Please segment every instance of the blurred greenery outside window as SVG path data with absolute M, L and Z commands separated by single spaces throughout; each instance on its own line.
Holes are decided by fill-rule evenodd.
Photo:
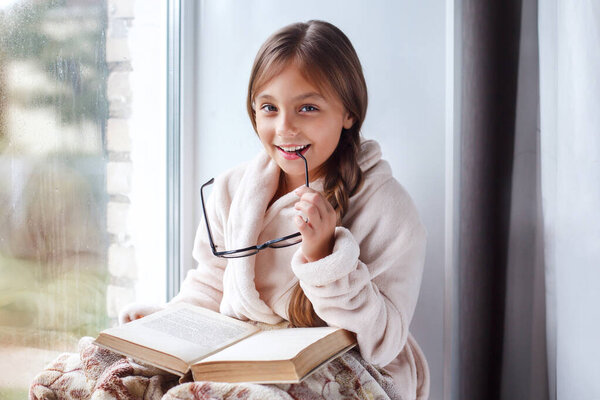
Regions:
M 25 398 L 30 380 L 50 361 L 63 351 L 77 351 L 77 341 L 83 336 L 92 336 L 115 322 L 116 310 L 124 303 L 142 299 L 134 292 L 141 279 L 136 272 L 135 233 L 149 227 L 131 227 L 137 196 L 132 189 L 135 171 L 150 162 L 161 168 L 162 155 L 156 158 L 151 151 L 164 152 L 165 132 L 159 129 L 143 135 L 156 135 L 157 148 L 149 145 L 135 155 L 135 140 L 128 135 L 132 128 L 132 99 L 136 99 L 135 84 L 129 83 L 132 66 L 125 40 L 132 22 L 133 0 L 124 0 L 127 10 L 110 9 L 119 2 L 107 0 L 0 0 L 0 369 L 12 371 L 0 379 L 0 399 Z M 152 175 L 154 187 L 160 186 L 165 177 L 146 172 Z M 159 224 L 154 241 L 164 239 L 164 229 Z M 113 55 L 106 55 L 111 36 Z M 160 252 L 144 256 L 160 260 Z M 137 220 L 147 212 L 138 210 Z M 152 216 L 160 220 L 162 210 Z M 158 81 L 141 83 L 160 85 Z M 159 2 L 149 1 L 148 8 Z M 163 202 L 152 203 L 162 208 Z

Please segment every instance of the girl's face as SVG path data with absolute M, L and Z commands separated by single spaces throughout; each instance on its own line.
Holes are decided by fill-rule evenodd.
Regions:
M 284 172 L 289 189 L 301 186 L 304 182 L 304 163 L 294 151 L 299 149 L 308 162 L 310 180 L 319 177 L 323 172 L 321 168 L 334 151 L 338 143 L 343 128 L 348 129 L 353 125 L 354 119 L 346 110 L 337 96 L 323 93 L 305 79 L 298 68 L 290 63 L 286 68 L 263 86 L 257 94 L 254 100 L 257 130 L 261 141 L 267 152 Z

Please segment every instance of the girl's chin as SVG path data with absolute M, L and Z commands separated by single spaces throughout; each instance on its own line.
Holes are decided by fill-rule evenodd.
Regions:
M 283 165 L 279 163 L 278 164 L 279 166 L 286 176 L 294 177 L 301 176 L 304 180 L 305 174 L 305 170 L 303 165 L 301 168 L 292 168 L 291 169 L 289 165 Z

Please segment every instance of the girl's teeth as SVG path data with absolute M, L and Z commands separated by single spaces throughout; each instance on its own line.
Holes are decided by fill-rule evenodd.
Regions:
M 287 152 L 294 152 L 300 150 L 301 150 L 307 147 L 309 145 L 305 145 L 303 146 L 285 147 L 280 147 Z

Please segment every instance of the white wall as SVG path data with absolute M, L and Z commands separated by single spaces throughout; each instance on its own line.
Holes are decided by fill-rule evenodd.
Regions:
M 600 326 L 600 267 L 600 185 L 600 114 L 600 80 L 597 72 L 600 67 L 600 56 L 597 39 L 600 32 L 600 9 L 597 2 L 568 2 L 555 0 L 540 2 L 538 9 L 539 33 L 541 188 L 544 228 L 544 255 L 546 294 L 547 339 L 550 398 L 562 399 L 600 399 L 600 345 L 598 341 Z
M 431 399 L 441 399 L 443 390 L 444 269 L 445 239 L 444 233 L 445 189 L 446 57 L 446 2 L 428 0 L 420 2 L 400 1 L 323 1 L 307 0 L 300 2 L 206 0 L 200 2 L 195 25 L 196 79 L 195 120 L 186 125 L 195 132 L 195 183 L 199 184 L 227 169 L 253 157 L 262 148 L 253 131 L 245 109 L 245 99 L 250 70 L 256 53 L 263 41 L 277 29 L 292 22 L 321 19 L 334 23 L 350 38 L 361 60 L 369 89 L 369 106 L 362 132 L 364 137 L 376 139 L 381 144 L 384 156 L 391 164 L 396 178 L 405 186 L 415 201 L 428 231 L 428 245 L 426 265 L 419 303 L 410 329 L 422 347 L 429 362 L 432 376 Z M 197 222 L 200 214 L 197 207 L 194 215 Z

